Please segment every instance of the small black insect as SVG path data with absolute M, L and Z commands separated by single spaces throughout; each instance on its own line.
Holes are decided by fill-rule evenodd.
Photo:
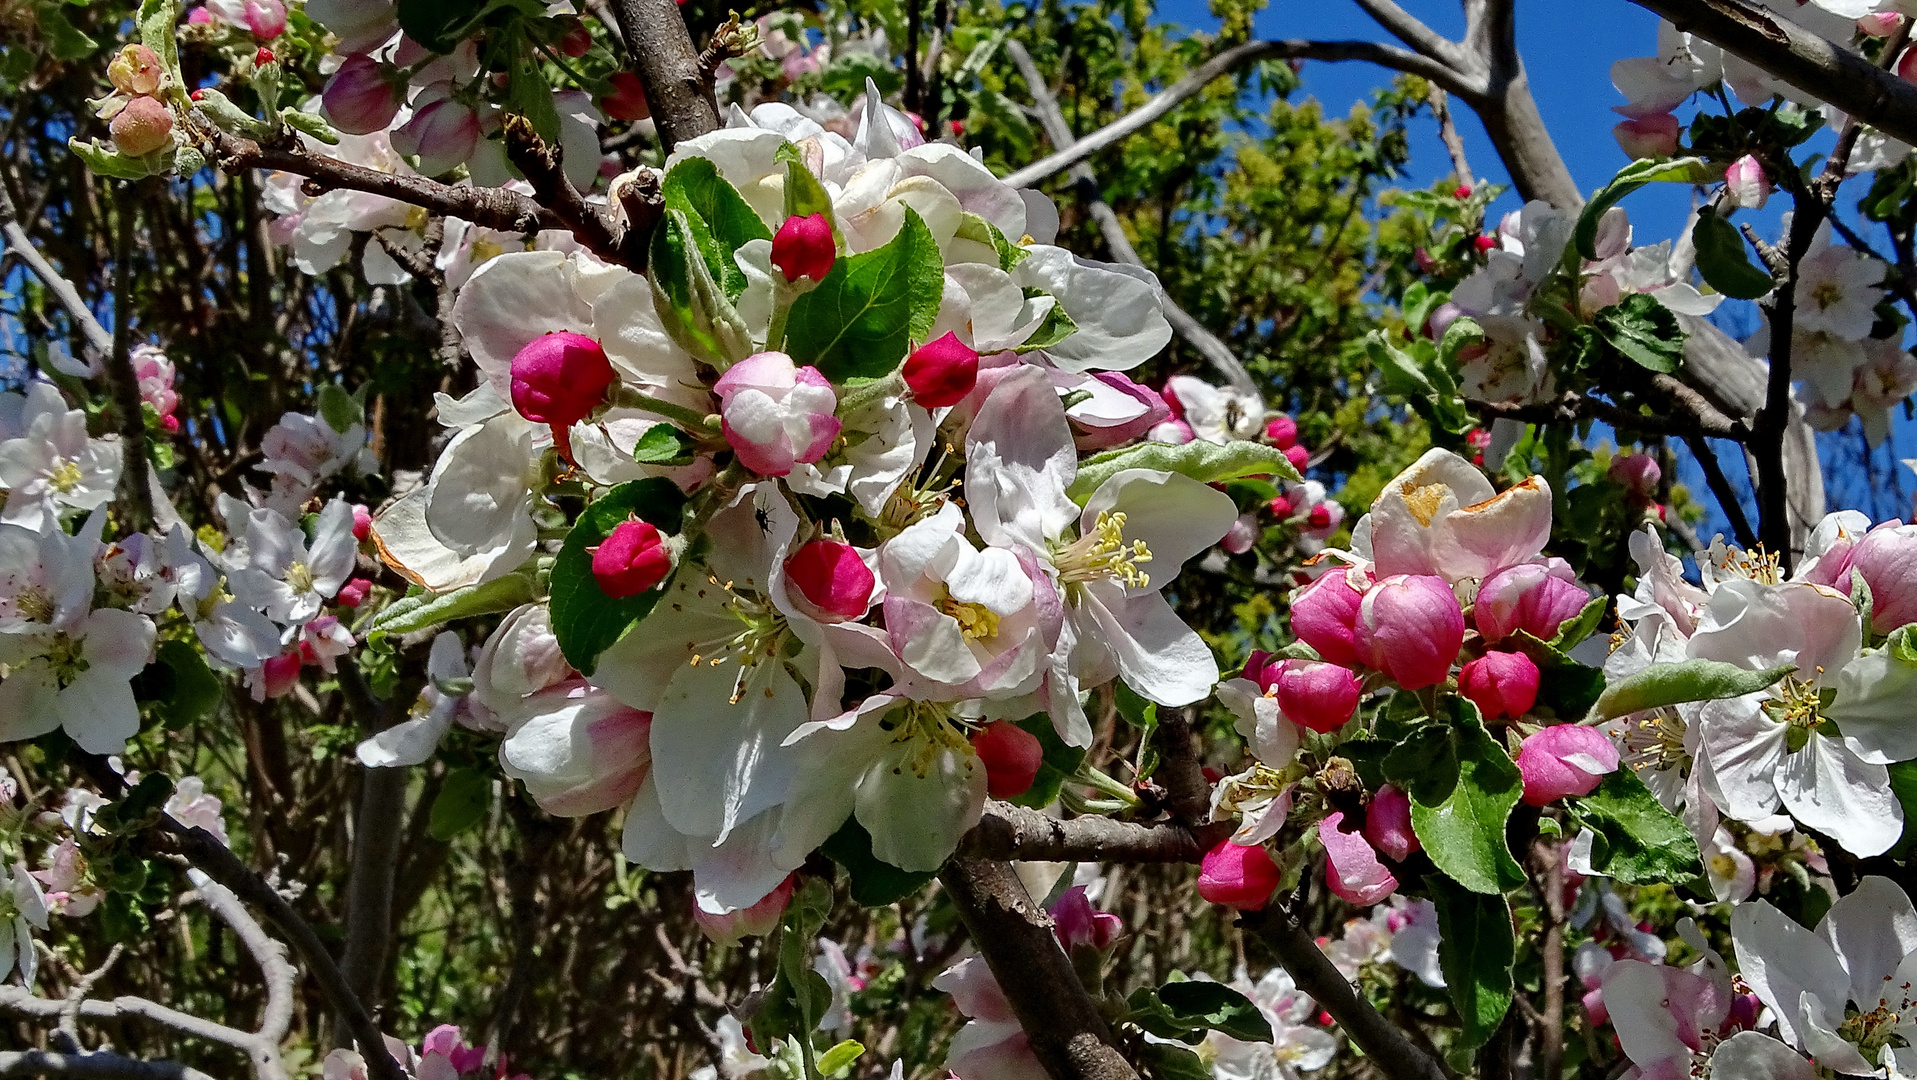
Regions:
M 754 512 L 756 521 L 762 533 L 770 534 L 770 524 L 769 515 L 766 509 L 762 508 L 755 508 Z

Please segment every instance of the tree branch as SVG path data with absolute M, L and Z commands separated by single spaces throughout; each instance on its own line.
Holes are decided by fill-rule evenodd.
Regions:
M 1774 16 L 1742 0 L 1633 0 L 1672 22 L 1679 30 L 1695 34 L 1752 63 L 1804 93 L 1824 101 L 1899 140 L 1917 143 L 1917 87 L 1882 69 L 1865 58 L 1785 19 Z
M 1146 104 L 1079 140 L 1071 149 L 1062 149 L 1004 178 L 1013 187 L 1030 187 L 1092 156 L 1143 129 L 1204 90 L 1209 83 L 1244 66 L 1270 59 L 1306 59 L 1328 61 L 1366 61 L 1426 78 L 1461 96 L 1470 90 L 1460 74 L 1433 59 L 1393 46 L 1361 41 L 1313 41 L 1295 40 L 1253 41 L 1223 51 L 1153 97 Z
M 1440 137 L 1451 160 L 1454 171 L 1460 184 L 1475 184 L 1475 177 L 1467 158 L 1465 145 L 1453 121 L 1448 102 L 1449 94 L 1440 86 L 1434 83 L 1429 86 L 1428 95 L 1434 117 L 1438 124 Z
M 1758 538 L 1751 528 L 1736 493 L 1715 453 L 1701 436 L 1685 436 L 1686 444 L 1704 472 L 1707 483 L 1724 511 L 1739 544 L 1747 548 L 1756 546 Z
M 1137 1073 L 1113 1045 L 1110 1028 L 1079 980 L 1054 935 L 1050 917 L 1031 899 L 1008 863 L 960 855 L 950 859 L 939 875 L 980 951 L 1011 1004 L 1037 1058 L 1054 1080 L 1137 1080 Z
M 40 253 L 17 219 L 17 211 L 4 183 L 0 183 L 0 233 L 4 234 L 6 248 L 36 274 L 80 329 L 88 344 L 103 359 L 111 355 L 113 347 L 113 336 L 97 319 L 72 283 L 55 269 Z
M 606 258 L 615 258 L 620 246 L 603 215 L 585 200 L 563 172 L 560 147 L 547 145 L 525 117 L 516 113 L 506 115 L 503 124 L 506 151 L 510 160 L 526 177 L 533 187 L 535 200 L 555 213 L 590 250 Z
M 1457 44 L 1435 32 L 1392 0 L 1353 0 L 1361 9 L 1383 28 L 1418 53 L 1454 69 L 1462 67 L 1460 51 Z
M 1365 1051 L 1389 1080 L 1449 1080 L 1448 1072 L 1438 1060 L 1423 1052 L 1352 987 L 1293 916 L 1272 905 L 1261 912 L 1247 914 L 1243 923 L 1270 946 L 1299 989 L 1311 996 L 1341 1027 L 1349 1038 Z
M 720 124 L 719 114 L 701 70 L 698 55 L 681 12 L 673 0 L 615 0 L 615 11 L 631 67 L 640 78 L 662 143 L 668 154 L 678 142 L 716 130 Z
M 1160 295 L 1164 311 L 1174 330 L 1242 393 L 1259 394 L 1258 385 L 1233 351 L 1168 296 Z M 1062 151 L 1072 148 L 1077 142 L 1055 98 L 1023 44 L 1010 38 L 1003 45 L 1026 81 L 1041 123 L 1055 148 Z M 1080 196 L 1116 261 L 1144 266 L 1112 207 L 1102 200 L 1096 177 L 1088 163 L 1080 161 L 1069 169 Z
M 960 852 L 981 858 L 1023 861 L 1154 863 L 1196 863 L 1232 830 L 1229 824 L 1221 823 L 1192 828 L 1176 823 L 1134 823 L 1092 815 L 1064 820 L 1008 803 L 989 801 L 980 822 L 961 840 Z
M 214 1080 L 206 1074 L 173 1062 L 134 1059 L 107 1052 L 69 1054 L 41 1051 L 0 1052 L 0 1078 L 51 1077 L 69 1077 L 81 1080 Z

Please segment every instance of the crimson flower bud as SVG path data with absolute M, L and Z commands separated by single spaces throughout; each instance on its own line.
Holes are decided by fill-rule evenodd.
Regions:
M 1296 659 L 1284 661 L 1273 682 L 1275 697 L 1280 710 L 1291 720 L 1320 733 L 1335 731 L 1351 719 L 1360 698 L 1361 684 L 1349 669 L 1335 664 Z
M 335 598 L 337 605 L 347 608 L 356 608 L 363 604 L 372 586 L 372 582 L 365 578 L 355 577 L 342 585 Z
M 271 50 L 263 46 L 256 50 L 254 62 L 256 68 L 261 67 L 274 62 L 275 57 Z
M 1282 880 L 1280 870 L 1262 845 L 1240 846 L 1228 840 L 1221 842 L 1203 857 L 1197 890 L 1204 899 L 1243 911 L 1262 910 Z
M 905 361 L 903 375 L 918 404 L 929 409 L 953 405 L 970 394 L 976 383 L 979 365 L 979 354 L 958 339 L 954 333 L 949 333 L 916 349 Z
M 650 115 L 650 109 L 642 84 L 637 75 L 630 72 L 621 71 L 609 76 L 608 83 L 612 90 L 599 99 L 599 106 L 606 115 L 614 119 L 625 121 L 637 121 L 647 119 Z
M 786 560 L 785 569 L 788 580 L 805 600 L 825 615 L 841 619 L 856 619 L 864 616 L 870 605 L 875 583 L 874 575 L 856 549 L 850 544 L 833 540 L 816 540 L 804 545 Z
M 1481 234 L 1473 239 L 1474 248 L 1481 253 L 1488 252 L 1498 246 L 1497 240 L 1489 234 Z
M 1042 744 L 1037 737 L 1008 721 L 1000 720 L 987 725 L 972 738 L 972 745 L 986 771 L 989 796 L 999 799 L 1014 798 L 1028 790 L 1035 781 L 1043 758 Z
M 1535 705 L 1541 676 L 1534 662 L 1523 653 L 1494 651 L 1465 664 L 1459 675 L 1459 692 L 1476 705 L 1485 719 L 1507 719 L 1522 716 Z
M 153 95 L 158 91 L 163 71 L 160 59 L 152 49 L 142 44 L 128 44 L 120 52 L 108 66 L 108 78 L 116 90 L 129 95 Z
M 1288 519 L 1294 511 L 1294 501 L 1286 495 L 1281 494 L 1273 497 L 1269 504 L 1269 510 L 1274 517 L 1281 519 Z
M 1291 416 L 1281 414 L 1268 420 L 1265 427 L 1265 437 L 1267 441 L 1283 451 L 1297 444 L 1298 426 Z
M 254 685 L 255 700 L 281 697 L 291 692 L 298 683 L 302 665 L 302 659 L 299 650 L 295 649 L 264 661 L 258 681 Z
M 577 16 L 567 16 L 562 18 L 563 32 L 558 43 L 558 50 L 569 58 L 576 58 L 583 56 L 590 50 L 592 43 L 591 32 Z
M 803 276 L 815 282 L 824 281 L 837 258 L 831 225 L 821 212 L 802 217 L 795 215 L 788 218 L 779 229 L 772 242 L 771 262 L 782 272 L 788 282 L 795 282 Z
M 1410 815 L 1410 802 L 1405 793 L 1391 784 L 1384 784 L 1373 796 L 1367 808 L 1363 835 L 1373 846 L 1393 860 L 1401 862 L 1411 854 L 1421 850 L 1421 844 L 1415 834 Z
M 1426 575 L 1393 575 L 1378 582 L 1364 596 L 1354 628 L 1357 649 L 1369 665 L 1387 673 L 1406 690 L 1416 690 L 1444 682 L 1463 642 L 1465 627 L 1461 608 L 1449 585 L 1442 578 Z
M 1472 195 L 1473 189 L 1469 184 L 1464 184 L 1458 186 L 1454 191 L 1454 196 L 1459 199 L 1468 199 Z
M 591 550 L 593 576 L 608 597 L 620 599 L 647 591 L 663 581 L 671 570 L 671 557 L 658 530 L 649 523 L 633 519 L 618 524 L 601 544 Z
M 1523 741 L 1516 761 L 1524 781 L 1523 802 L 1533 806 L 1544 806 L 1559 797 L 1587 795 L 1598 786 L 1603 776 L 1617 769 L 1620 761 L 1618 748 L 1609 735 L 1595 728 L 1572 723 L 1544 728 Z
M 157 98 L 143 96 L 132 98 L 114 117 L 109 126 L 111 137 L 120 152 L 132 157 L 141 157 L 155 152 L 170 144 L 174 120 L 173 112 Z
M 353 504 L 353 526 L 352 531 L 356 540 L 363 542 L 370 537 L 373 523 L 373 519 L 369 509 L 363 504 Z
M 564 331 L 545 334 L 522 347 L 512 360 L 510 390 L 513 407 L 529 421 L 566 428 L 590 415 L 603 401 L 617 376 L 603 348 L 594 340 L 577 333 Z
M 1369 573 L 1335 568 L 1304 587 L 1293 598 L 1291 612 L 1292 632 L 1329 662 L 1348 666 L 1358 660 L 1355 644 L 1355 624 L 1363 597 L 1363 590 L 1371 585 Z M 1354 587 L 1353 578 L 1359 579 Z

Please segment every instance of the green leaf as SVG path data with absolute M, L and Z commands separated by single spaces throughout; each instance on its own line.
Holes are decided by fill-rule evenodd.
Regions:
M 365 628 L 365 632 L 376 634 L 404 634 L 416 632 L 456 619 L 508 611 L 534 600 L 537 594 L 531 573 L 520 572 L 497 579 L 441 593 L 424 592 L 398 600 L 379 611 Z
M 862 907 L 879 907 L 889 905 L 915 893 L 936 877 L 936 872 L 907 872 L 878 859 L 871 853 L 871 836 L 852 816 L 818 849 L 845 870 L 849 881 L 849 896 Z
M 1700 158 L 1689 157 L 1677 159 L 1636 161 L 1622 169 L 1607 186 L 1596 193 L 1581 214 L 1574 230 L 1574 248 L 1585 259 L 1596 259 L 1595 239 L 1599 221 L 1609 209 L 1631 193 L 1651 182 L 1703 183 L 1713 178 L 1710 166 Z
M 1436 876 L 1425 878 L 1436 906 L 1440 932 L 1439 960 L 1449 994 L 1461 1022 L 1461 1041 L 1466 1048 L 1480 1046 L 1495 1033 L 1512 1003 L 1516 945 L 1510 909 L 1504 897 L 1465 890 L 1455 883 Z
M 70 138 L 68 144 L 70 149 L 96 175 L 114 179 L 139 180 L 153 174 L 154 169 L 147 159 L 130 157 L 120 153 L 109 145 L 94 141 L 83 141 L 77 138 Z
M 408 36 L 431 51 L 441 54 L 451 53 L 457 44 L 479 21 L 488 10 L 496 5 L 488 0 L 398 0 L 396 7 L 397 22 Z
M 162 642 L 157 648 L 157 664 L 164 666 L 171 677 L 167 693 L 159 699 L 158 708 L 166 726 L 177 731 L 209 716 L 217 706 L 223 694 L 223 684 L 211 671 L 200 649 L 183 640 L 174 639 Z
M 184 98 L 186 91 L 179 66 L 177 41 L 179 14 L 178 0 L 142 0 L 137 18 L 140 41 L 155 52 L 159 58 L 162 69 L 171 77 L 166 93 L 177 101 Z
M 336 383 L 326 382 L 320 385 L 318 393 L 318 410 L 322 418 L 336 433 L 344 434 L 355 425 L 363 422 L 364 416 L 361 404 Z
M 1298 471 L 1277 447 L 1249 441 L 1234 441 L 1221 445 L 1197 439 L 1178 446 L 1148 443 L 1103 452 L 1084 461 L 1067 493 L 1081 505 L 1107 480 L 1123 470 L 1138 468 L 1175 472 L 1207 484 L 1246 476 L 1269 475 L 1296 482 L 1302 479 Z
M 977 214 L 968 211 L 961 214 L 961 222 L 956 234 L 957 238 L 970 240 L 991 247 L 998 255 L 1000 269 L 1008 273 L 1030 255 L 1027 250 L 1008 240 L 998 228 Z
M 671 423 L 661 423 L 653 426 L 641 435 L 634 446 L 633 459 L 635 463 L 665 466 L 676 466 L 688 464 L 696 458 L 696 444 Z
M 750 355 L 755 347 L 750 332 L 736 312 L 721 283 L 715 279 L 697 240 L 701 229 L 682 209 L 667 207 L 653 233 L 649 255 L 649 277 L 656 309 L 666 333 L 684 348 L 710 363 L 725 365 Z
M 786 217 L 808 217 L 814 214 L 821 214 L 832 227 L 835 246 L 840 249 L 844 247 L 842 235 L 838 228 L 830 195 L 814 173 L 805 165 L 803 153 L 791 142 L 781 144 L 774 159 L 786 165 L 783 195 L 783 211 Z
M 1381 331 L 1374 331 L 1366 337 L 1365 347 L 1388 392 L 1403 396 L 1416 411 L 1429 422 L 1453 433 L 1466 431 L 1475 424 L 1457 392 L 1452 370 L 1456 363 L 1456 352 L 1471 341 L 1474 334 L 1481 339 L 1483 330 L 1474 321 L 1460 316 L 1447 329 L 1444 341 L 1453 350 L 1433 362 L 1421 364 L 1416 358 L 1390 344 Z
M 57 2 L 42 2 L 36 6 L 36 20 L 40 35 L 46 40 L 50 54 L 62 63 L 72 63 L 92 55 L 99 47 L 95 40 L 72 25 Z
M 1753 671 L 1724 662 L 1696 659 L 1675 663 L 1653 665 L 1608 686 L 1593 707 L 1591 718 L 1605 720 L 1651 709 L 1688 702 L 1738 697 L 1766 689 L 1797 669 L 1793 665 L 1783 665 L 1760 671 Z
M 1139 1056 L 1154 1080 L 1212 1080 L 1213 1072 L 1194 1051 L 1172 1043 L 1146 1042 L 1140 1047 Z
M 1887 854 L 1891 858 L 1900 860 L 1908 857 L 1911 851 L 1917 848 L 1917 761 L 1894 762 L 1888 766 L 1890 785 L 1903 810 L 1905 825 L 1899 840 Z
M 1157 988 L 1157 997 L 1175 1017 L 1193 1027 L 1215 1030 L 1233 1038 L 1250 1042 L 1271 1042 L 1273 1037 L 1269 1022 L 1256 1006 L 1241 993 L 1224 984 L 1208 981 L 1190 980 L 1163 984 Z
M 598 546 L 617 525 L 634 515 L 668 535 L 679 532 L 685 499 L 676 484 L 662 478 L 649 478 L 619 485 L 586 508 L 567 537 L 553 566 L 550 583 L 551 628 L 568 662 L 583 675 L 591 675 L 600 654 L 649 614 L 672 580 L 670 573 L 659 585 L 636 595 L 615 599 L 603 592 L 592 572 L 590 548 Z
M 1699 214 L 1692 236 L 1696 254 L 1696 263 L 1706 282 L 1719 293 L 1738 299 L 1755 300 L 1769 293 L 1774 286 L 1772 275 L 1749 262 L 1745 240 L 1733 224 L 1707 209 Z
M 695 242 L 713 278 L 723 284 L 728 300 L 736 301 L 746 288 L 746 278 L 733 256 L 739 247 L 752 240 L 773 238 L 765 224 L 732 185 L 718 174 L 715 164 L 709 158 L 690 157 L 675 165 L 667 174 L 661 186 L 665 206 L 685 213 Z
M 1043 749 L 1040 767 L 1033 784 L 1028 790 L 1010 801 L 1017 805 L 1041 809 L 1055 800 L 1062 786 L 1079 768 L 1086 754 L 1086 749 L 1068 745 L 1058 735 L 1049 713 L 1040 713 L 1016 722 L 1017 726 L 1038 738 Z
M 1402 777 L 1412 804 L 1411 815 L 1415 833 L 1436 866 L 1471 891 L 1492 894 L 1523 885 L 1526 877 L 1510 852 L 1506 839 L 1506 822 L 1522 793 L 1522 777 L 1515 763 L 1481 724 L 1476 707 L 1464 699 L 1447 698 L 1444 705 L 1451 722 L 1421 731 L 1415 752 L 1425 758 L 1420 768 L 1405 767 L 1417 759 L 1399 754 L 1412 745 L 1412 740 L 1386 758 L 1386 771 L 1395 781 Z
M 1581 643 L 1597 630 L 1609 603 L 1608 597 L 1599 596 L 1590 600 L 1575 617 L 1562 623 L 1549 644 L 1558 650 L 1567 651 Z
M 1636 293 L 1596 313 L 1595 324 L 1599 335 L 1618 352 L 1648 370 L 1667 374 L 1676 371 L 1682 362 L 1685 333 L 1678 324 L 1675 314 L 1648 294 Z
M 1606 775 L 1590 794 L 1570 800 L 1570 805 L 1605 842 L 1603 851 L 1592 860 L 1595 869 L 1629 884 L 1678 883 L 1704 878 L 1704 868 L 1695 838 L 1684 824 L 1661 805 L 1632 768 L 1622 767 Z
M 509 68 L 505 111 L 522 115 L 548 146 L 559 146 L 561 142 L 561 122 L 553 96 L 553 92 L 542 65 L 537 63 L 530 48 L 515 51 Z
M 450 771 L 429 812 L 429 834 L 436 840 L 445 842 L 479 823 L 484 818 L 490 802 L 491 778 L 485 771 L 472 768 L 459 768 Z
M 831 1077 L 847 1072 L 856 1061 L 865 1051 L 865 1046 L 855 1040 L 847 1039 L 835 1045 L 819 1057 L 816 1068 L 824 1076 Z
M 280 109 L 280 116 L 283 122 L 327 145 L 337 145 L 340 140 L 340 134 L 320 116 L 290 107 Z
M 854 378 L 880 378 L 896 370 L 903 361 L 912 341 L 924 341 L 935 320 L 943 293 L 943 267 L 937 241 L 916 212 L 908 207 L 900 233 L 879 249 L 839 259 L 824 281 L 792 302 L 787 329 L 786 351 L 797 364 L 814 366 L 835 384 Z
M 1016 348 L 1016 352 L 1022 354 L 1056 346 L 1077 331 L 1077 324 L 1060 305 L 1055 304 L 1048 312 L 1044 321 L 1034 333 Z

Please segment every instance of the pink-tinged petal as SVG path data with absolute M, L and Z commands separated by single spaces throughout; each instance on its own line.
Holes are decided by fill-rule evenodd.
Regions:
M 810 438 L 806 446 L 795 454 L 796 461 L 808 463 L 817 461 L 824 457 L 840 434 L 843 425 L 839 419 L 829 414 L 813 413 L 807 417 L 810 429 Z
M 1390 896 L 1397 889 L 1398 881 L 1378 858 L 1377 853 L 1359 833 L 1342 829 L 1344 817 L 1343 812 L 1334 812 L 1319 824 L 1319 837 L 1327 852 L 1327 885 L 1340 897 L 1355 905 L 1368 907 Z
M 798 380 L 798 370 L 788 355 L 781 352 L 765 352 L 752 355 L 732 365 L 714 384 L 714 393 L 727 400 L 733 392 L 749 387 L 763 389 L 790 389 Z
M 1575 724 L 1559 724 L 1541 730 L 1524 740 L 1516 760 L 1524 781 L 1524 801 L 1529 805 L 1542 806 L 1562 797 L 1587 795 L 1598 786 L 1603 776 L 1617 769 L 1620 761 L 1618 748 L 1610 736 L 1599 729 Z

